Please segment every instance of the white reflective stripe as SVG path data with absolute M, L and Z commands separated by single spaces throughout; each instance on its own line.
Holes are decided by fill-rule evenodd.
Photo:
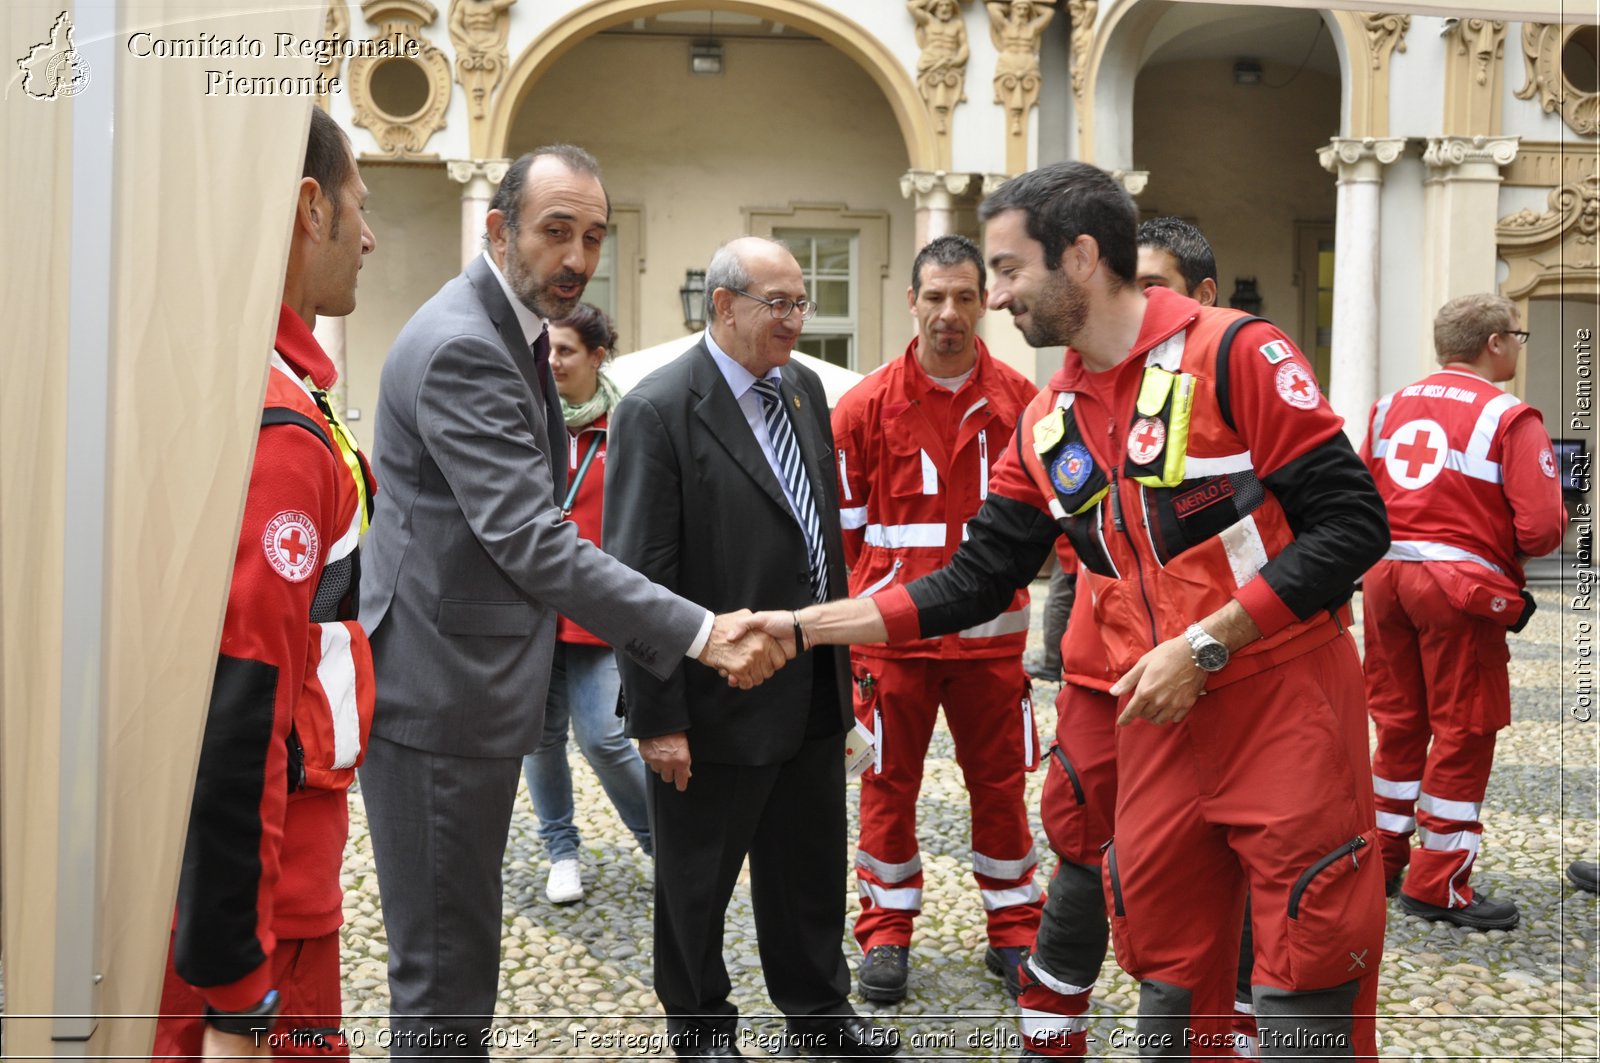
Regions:
M 1464 822 L 1478 822 L 1481 817 L 1482 803 L 1442 799 L 1424 792 L 1420 794 L 1417 806 L 1418 812 L 1425 812 L 1443 819 Z
M 849 483 L 847 471 L 847 454 L 843 448 L 837 448 L 838 475 L 845 501 L 853 501 L 853 495 Z
M 1086 1015 L 1065 1016 L 1023 1007 L 1020 1009 L 1021 1026 L 1024 1037 L 1033 1040 L 1060 1040 L 1062 1034 L 1078 1033 L 1087 1029 L 1088 1019 Z
M 1379 796 L 1397 800 L 1415 801 L 1420 794 L 1421 780 L 1395 781 L 1386 779 L 1373 774 L 1372 779 L 1374 792 Z
M 1025 607 L 1005 612 L 988 622 L 959 631 L 959 638 L 987 638 L 1027 631 L 1029 624 L 1029 610 Z
M 353 766 L 360 752 L 359 717 L 356 690 L 356 673 L 351 647 L 351 633 L 344 622 L 331 622 L 318 625 L 320 629 L 321 654 L 317 668 L 317 677 L 329 705 L 334 743 L 334 761 L 331 767 L 341 769 Z
M 1067 391 L 1057 393 L 1055 407 L 1064 410 L 1069 410 L 1073 404 L 1075 399 L 1075 393 Z
M 997 879 L 1016 880 L 1031 872 L 1038 864 L 1036 849 L 1030 846 L 1029 852 L 1021 859 L 1005 860 L 991 857 L 974 850 L 972 852 L 972 867 L 976 873 Z
M 1464 549 L 1448 544 L 1426 541 L 1394 541 L 1384 555 L 1384 560 L 1412 561 L 1471 561 L 1498 573 L 1504 572 L 1501 568 L 1485 558 Z
M 1417 838 L 1421 847 L 1438 852 L 1446 852 L 1464 850 L 1474 854 L 1478 852 L 1481 841 L 1481 834 L 1464 830 L 1446 834 L 1433 832 L 1425 827 L 1418 827 Z
M 1036 765 L 1035 744 L 1035 731 L 1031 693 L 1031 688 L 1026 688 L 1024 695 L 1021 700 L 1022 722 L 1022 732 L 1024 752 L 1024 767 L 1030 771 Z
M 1048 502 L 1048 509 L 1052 517 L 1058 521 L 1063 520 L 1067 516 L 1064 507 L 1061 503 L 1058 498 L 1052 495 Z
M 1451 449 L 1446 456 L 1445 466 L 1472 478 L 1497 484 L 1502 482 L 1502 473 L 1500 464 Z
M 1269 559 L 1257 525 L 1252 514 L 1246 516 L 1221 533 L 1219 537 L 1225 550 L 1236 586 L 1242 588 L 1253 579 Z
M 1416 827 L 1416 821 L 1415 817 L 1400 815 L 1379 810 L 1376 814 L 1376 825 L 1379 829 L 1393 833 L 1400 834 L 1411 833 Z
M 1375 457 L 1377 447 L 1382 438 L 1382 432 L 1385 418 L 1395 393 L 1391 393 L 1379 399 L 1375 406 L 1375 410 L 1372 420 L 1369 439 L 1369 443 L 1373 448 Z
M 312 393 L 305 381 L 292 370 L 287 363 L 277 351 L 273 350 L 269 361 L 272 368 L 279 370 L 293 382 L 308 398 L 312 398 Z
M 362 509 L 359 502 L 353 514 L 350 526 L 341 537 L 329 548 L 326 559 L 325 564 L 330 564 L 346 557 L 353 553 L 359 542 L 361 530 Z
M 903 565 L 903 559 L 896 559 L 888 573 L 879 580 L 865 588 L 854 597 L 861 598 L 867 598 L 881 590 L 891 583 Z
M 897 884 L 922 871 L 922 864 L 919 853 L 913 855 L 911 859 L 900 863 L 891 863 L 877 859 L 869 854 L 858 850 L 855 863 L 857 867 L 868 870 L 884 883 Z
M 1259 1058 L 1259 1040 L 1256 1036 L 1234 1031 L 1232 1035 L 1232 1049 L 1234 1057 L 1239 1058 L 1254 1059 Z
M 870 545 L 889 548 L 922 547 L 943 548 L 946 542 L 946 525 L 941 523 L 921 523 L 896 525 L 868 524 L 865 531 L 865 542 Z
M 888 888 L 863 880 L 858 880 L 860 897 L 878 907 L 897 910 L 920 910 L 922 901 L 922 890 L 918 888 Z
M 881 705 L 873 709 L 873 738 L 874 742 L 873 765 L 874 772 L 881 773 L 883 764 L 884 740 L 883 721 Z
M 1207 458 L 1199 457 L 1190 454 L 1185 456 L 1184 473 L 1186 478 L 1197 478 L 1253 471 L 1253 452 L 1247 451 L 1240 453 Z
M 1091 523 L 1094 535 L 1105 559 L 1112 571 L 1112 577 L 1121 579 L 1121 573 L 1107 544 L 1105 539 L 1103 519 L 1094 519 Z M 1103 502 L 1096 508 L 1104 510 Z
M 841 530 L 851 530 L 863 527 L 866 523 L 868 511 L 866 506 L 854 508 L 842 508 L 840 512 Z
M 1030 883 L 1026 885 L 1002 890 L 979 889 L 982 901 L 986 911 L 993 911 L 1001 908 L 1038 902 L 1042 895 L 1040 888 L 1036 884 Z
M 938 475 L 937 470 L 929 454 L 924 449 L 919 451 L 921 465 L 922 485 L 922 494 L 927 495 L 938 495 Z
M 1255 1015 L 1255 1010 L 1252 1002 L 1235 1000 L 1233 1007 L 1236 1013 L 1242 1014 Z
M 987 498 L 989 486 L 989 468 L 987 438 L 987 429 L 978 432 L 979 454 L 979 470 L 980 476 L 979 499 L 983 500 Z
M 1169 338 L 1158 345 L 1148 354 L 1145 363 L 1147 367 L 1158 366 L 1170 372 L 1178 372 L 1186 338 L 1186 330 Z
M 1038 956 L 1031 953 L 1025 965 L 1037 981 L 1053 992 L 1065 996 L 1084 994 L 1092 991 L 1093 986 L 1080 986 L 1060 980 L 1040 966 Z
M 1489 400 L 1483 408 L 1474 426 L 1465 450 L 1466 458 L 1486 462 L 1496 432 L 1503 415 L 1518 405 L 1521 400 L 1511 393 L 1502 393 Z
M 958 425 L 958 429 L 969 417 L 988 404 L 987 396 L 979 399 L 968 408 L 963 414 Z

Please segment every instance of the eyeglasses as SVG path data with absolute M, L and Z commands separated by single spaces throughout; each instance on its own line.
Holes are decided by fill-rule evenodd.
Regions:
M 812 319 L 817 311 L 817 303 L 806 298 L 794 299 L 784 298 L 766 299 L 740 289 L 728 289 L 738 294 L 764 304 L 770 308 L 771 316 L 775 319 L 784 320 L 794 311 L 798 311 L 803 321 Z
M 1503 334 L 1510 336 L 1518 340 L 1521 344 L 1526 345 L 1531 337 L 1531 333 L 1525 330 L 1504 330 Z

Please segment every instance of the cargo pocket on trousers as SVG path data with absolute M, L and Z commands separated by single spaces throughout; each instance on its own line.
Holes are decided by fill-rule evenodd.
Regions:
M 852 661 L 853 695 L 854 714 L 859 724 L 871 733 L 873 740 L 873 750 L 871 764 L 862 771 L 874 775 L 881 772 L 883 760 L 884 732 L 881 706 L 877 684 L 877 678 L 861 661 Z
M 1124 900 L 1124 894 L 1114 839 L 1105 843 L 1102 864 L 1102 880 L 1105 896 L 1106 910 L 1110 918 L 1110 925 L 1115 956 L 1120 967 L 1136 980 L 1143 980 L 1143 967 L 1133 935 Z
M 1049 843 L 1058 856 L 1081 864 L 1092 848 L 1086 845 L 1088 834 L 1085 790 L 1078 772 L 1059 744 L 1053 744 L 1046 756 L 1046 773 L 1040 807 L 1042 823 Z
M 1288 966 L 1292 985 L 1286 988 L 1304 990 L 1331 988 L 1375 971 L 1381 958 L 1385 919 L 1385 898 L 1382 881 L 1382 859 L 1376 843 L 1376 829 L 1366 831 L 1315 861 L 1299 875 L 1289 895 L 1287 914 Z

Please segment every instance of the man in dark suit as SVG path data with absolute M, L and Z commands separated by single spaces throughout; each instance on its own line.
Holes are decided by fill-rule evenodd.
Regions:
M 856 1017 L 846 1000 L 850 979 L 839 941 L 844 922 L 845 830 L 843 737 L 851 722 L 847 655 L 834 646 L 785 667 L 759 695 L 730 689 L 708 674 L 681 670 L 664 678 L 626 659 L 621 662 L 629 729 L 656 777 L 649 790 L 656 852 L 655 983 L 679 1055 L 699 1059 L 739 1057 L 722 944 L 724 913 L 747 853 L 758 939 L 769 996 L 786 1015 L 793 1046 L 854 1055 L 895 1055 L 899 1035 Z M 794 608 L 843 594 L 846 586 L 827 403 L 817 376 L 789 359 L 806 319 L 814 313 L 796 259 L 778 243 L 745 237 L 720 248 L 707 270 L 710 327 L 695 348 L 638 384 L 613 413 L 606 488 L 605 549 L 663 585 L 716 609 L 727 603 Z
M 365 546 L 360 618 L 372 638 L 378 702 L 362 780 L 388 938 L 395 1055 L 488 1056 L 483 1034 L 495 1007 L 501 928 L 501 869 L 521 759 L 539 743 L 558 612 L 599 635 L 647 674 L 665 681 L 691 655 L 745 685 L 761 681 L 783 658 L 773 645 L 732 645 L 723 635 L 730 621 L 653 584 L 580 538 L 558 508 L 565 487 L 564 426 L 549 365 L 545 320 L 562 317 L 575 305 L 596 265 L 610 207 L 593 158 L 580 149 L 560 145 L 523 156 L 508 171 L 487 214 L 487 250 L 418 311 L 396 339 L 382 375 L 374 453 L 383 487 Z

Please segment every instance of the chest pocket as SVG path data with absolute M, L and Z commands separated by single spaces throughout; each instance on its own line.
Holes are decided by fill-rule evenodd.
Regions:
M 883 429 L 888 471 L 887 481 L 890 494 L 897 498 L 939 494 L 938 471 L 931 457 L 923 447 L 909 420 L 909 411 L 898 416 L 885 419 Z
M 1111 489 L 1107 471 L 1097 463 L 1085 442 L 1072 407 L 1074 395 L 1064 392 L 1058 399 L 1058 405 L 1034 424 L 1032 444 L 1049 487 L 1050 510 L 1070 540 L 1080 560 L 1090 571 L 1100 575 L 1115 578 L 1118 574 L 1105 543 L 1101 518 L 1101 505 Z

